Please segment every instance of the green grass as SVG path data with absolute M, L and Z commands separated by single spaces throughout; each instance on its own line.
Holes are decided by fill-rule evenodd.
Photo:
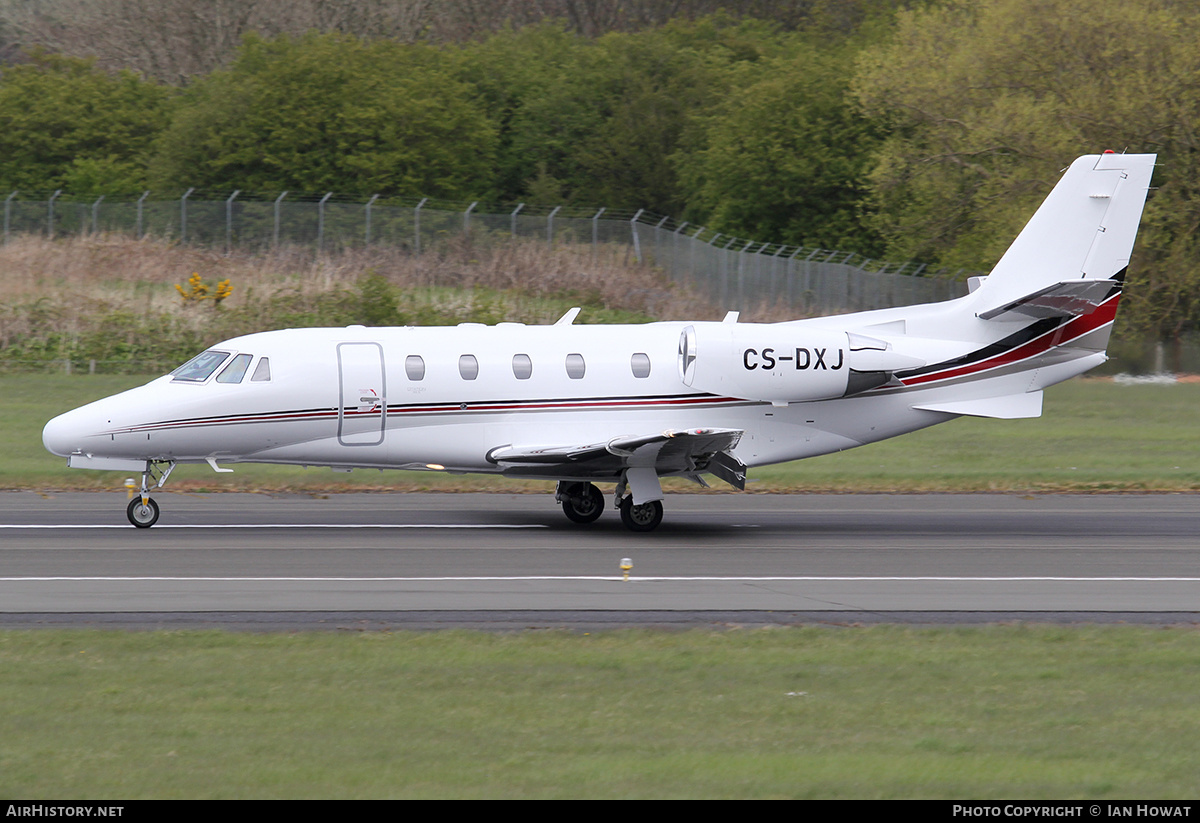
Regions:
M 37 631 L 0 633 L 0 796 L 31 798 L 583 797 L 1004 798 L 1194 798 L 1200 791 L 1200 710 L 1194 690 L 1200 671 L 1200 636 L 1194 628 L 996 626 L 964 629 L 874 628 L 801 628 L 727 631 L 481 634 L 468 632 L 263 635 L 224 633 Z
M 1042 418 L 1010 421 L 965 418 L 902 437 L 837 454 L 751 470 L 749 489 L 763 491 L 1192 491 L 1200 489 L 1200 383 L 1121 386 L 1106 380 L 1074 380 L 1047 390 Z M 66 469 L 64 461 L 43 451 L 40 428 L 54 414 L 146 381 L 147 377 L 100 375 L 0 375 L 0 488 L 120 488 L 125 475 Z M 207 466 L 181 466 L 173 475 L 167 490 L 338 489 L 372 488 L 515 491 L 546 488 L 546 484 L 476 476 L 458 477 L 435 473 L 359 471 L 347 475 L 322 469 L 246 465 L 227 475 L 214 474 Z M 678 492 L 697 488 L 683 481 L 671 481 L 668 490 Z

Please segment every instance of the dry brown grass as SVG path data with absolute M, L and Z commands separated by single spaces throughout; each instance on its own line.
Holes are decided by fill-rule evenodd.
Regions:
M 534 241 L 479 244 L 458 240 L 416 257 L 394 248 L 355 249 L 320 256 L 292 247 L 258 253 L 238 251 L 228 255 L 212 250 L 151 239 L 137 240 L 115 234 L 53 240 L 29 235 L 16 237 L 0 250 L 0 287 L 6 304 L 42 299 L 70 301 L 70 297 L 107 302 L 139 294 L 138 309 L 172 310 L 182 303 L 173 287 L 198 272 L 207 284 L 230 278 L 236 290 L 227 305 L 235 306 L 252 295 L 259 299 L 284 291 L 324 292 L 339 288 L 352 288 L 366 273 L 379 273 L 400 289 L 429 287 L 482 288 L 541 296 L 577 295 L 611 308 L 663 318 L 719 318 L 721 310 L 687 290 L 670 284 L 655 271 L 627 260 L 623 247 L 594 252 L 590 246 L 561 246 L 553 248 Z
M 559 245 L 553 248 L 534 240 L 478 242 L 460 236 L 418 256 L 394 247 L 354 249 L 316 256 L 309 250 L 290 247 L 256 253 L 239 250 L 231 254 L 154 239 L 137 240 L 118 234 L 55 239 L 19 235 L 0 250 L 0 371 L 60 368 L 51 364 L 99 362 L 107 370 L 156 369 L 179 362 L 218 340 L 273 328 L 354 323 L 440 325 L 466 321 L 552 323 L 572 304 L 584 307 L 580 322 L 644 322 L 648 320 L 718 320 L 725 310 L 647 265 L 636 264 L 626 246 Z M 217 312 L 212 300 L 187 303 L 178 292 L 195 273 L 211 290 L 227 279 L 234 289 Z M 743 321 L 792 319 L 775 306 L 742 312 Z

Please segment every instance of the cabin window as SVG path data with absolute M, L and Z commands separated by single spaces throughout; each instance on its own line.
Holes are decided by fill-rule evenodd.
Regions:
M 207 380 L 230 355 L 228 352 L 209 350 L 198 355 L 172 372 L 175 381 L 200 382 Z
M 216 383 L 233 384 L 241 383 L 248 369 L 250 363 L 253 357 L 252 355 L 243 353 L 235 356 L 216 378 Z
M 478 377 L 479 369 L 477 359 L 472 355 L 468 354 L 460 355 L 459 362 L 459 368 L 460 376 L 465 380 L 474 380 Z
M 517 379 L 524 380 L 530 378 L 532 373 L 532 365 L 531 358 L 526 354 L 515 354 L 512 360 L 512 367 L 514 375 Z
M 269 358 L 264 356 L 259 361 L 251 377 L 251 382 L 266 382 L 271 380 L 271 376 L 269 362 Z
M 649 356 L 645 353 L 634 353 L 631 358 L 631 368 L 633 375 L 637 378 L 645 378 L 649 377 L 651 370 L 651 365 Z
M 422 357 L 418 355 L 407 355 L 405 362 L 405 369 L 408 379 L 412 381 L 419 381 L 423 380 L 425 373 L 425 365 Z
M 565 363 L 568 376 L 572 379 L 580 379 L 584 377 L 585 371 L 585 362 L 583 356 L 578 353 L 567 354 Z

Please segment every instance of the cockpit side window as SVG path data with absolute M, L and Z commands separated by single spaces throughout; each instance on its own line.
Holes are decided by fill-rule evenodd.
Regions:
M 174 381 L 201 382 L 207 380 L 226 359 L 230 358 L 230 353 L 214 350 L 209 350 L 198 355 L 172 372 Z
M 251 377 L 251 382 L 266 382 L 271 380 L 271 375 L 269 362 L 269 358 L 265 356 L 259 360 Z
M 243 379 L 254 355 L 243 353 L 235 356 L 216 378 L 216 383 L 235 384 L 240 383 Z

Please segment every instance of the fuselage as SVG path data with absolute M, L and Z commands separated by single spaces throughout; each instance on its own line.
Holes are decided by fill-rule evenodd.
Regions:
M 684 383 L 681 343 L 686 331 L 699 329 L 702 342 L 736 329 L 727 352 L 700 349 L 700 361 L 716 363 L 722 354 L 746 380 L 820 381 L 849 370 L 851 351 L 835 348 L 846 334 L 826 332 L 832 319 L 849 328 L 887 329 L 887 317 L 849 315 L 839 318 L 778 324 L 741 324 L 662 322 L 621 326 L 500 324 L 491 326 L 287 329 L 246 335 L 212 346 L 205 361 L 55 418 L 44 429 L 45 446 L 54 454 L 156 461 L 197 462 L 206 460 L 499 473 L 488 453 L 504 445 L 519 448 L 606 442 L 618 437 L 702 426 L 745 431 L 733 454 L 749 467 L 838 451 L 942 422 L 954 414 L 913 408 L 921 397 L 967 397 L 1030 390 L 1029 371 L 1056 349 L 1059 369 L 1043 370 L 1042 383 L 1057 382 L 1095 364 L 1081 362 L 1095 351 L 1045 346 L 1018 362 L 987 365 L 968 376 L 907 387 L 899 380 L 857 395 L 792 403 L 756 399 L 738 385 L 697 388 Z M 888 345 L 944 362 L 984 346 L 987 339 L 939 340 L 892 334 Z M 938 304 L 919 308 L 940 313 Z

